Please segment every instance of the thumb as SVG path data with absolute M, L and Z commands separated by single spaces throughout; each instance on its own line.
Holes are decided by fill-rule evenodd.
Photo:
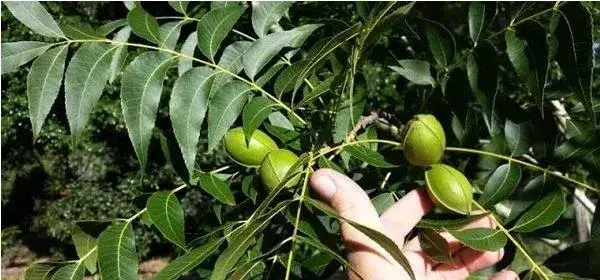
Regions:
M 311 178 L 311 184 L 313 189 L 323 200 L 329 204 L 344 218 L 356 222 L 373 229 L 383 232 L 383 227 L 380 221 L 379 217 L 368 196 L 356 183 L 346 176 L 340 173 L 330 169 L 322 169 L 315 171 Z M 375 242 L 346 222 L 341 222 L 341 233 L 344 240 L 345 246 L 348 251 L 348 258 L 351 265 L 363 276 L 367 279 L 376 279 L 381 278 L 381 275 L 393 275 L 399 273 L 393 270 L 391 265 L 386 258 L 387 253 Z M 348 278 L 353 279 L 359 278 L 355 275 L 351 274 Z M 382 274 L 388 272 L 392 274 Z

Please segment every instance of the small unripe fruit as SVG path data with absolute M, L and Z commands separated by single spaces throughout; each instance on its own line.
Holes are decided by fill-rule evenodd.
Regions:
M 278 149 L 267 154 L 259 169 L 260 177 L 264 185 L 271 191 L 275 189 L 283 180 L 288 172 L 298 160 L 298 157 L 291 151 L 283 149 Z M 291 187 L 298 183 L 300 176 L 297 175 L 284 186 Z
M 413 165 L 420 166 L 428 166 L 434 164 L 439 163 L 443 156 L 446 142 L 444 131 L 441 125 L 433 115 L 416 115 L 407 124 L 404 131 L 403 144 L 403 153 L 407 161 Z
M 254 131 L 249 140 L 247 146 L 244 133 L 243 128 L 240 127 L 229 130 L 224 137 L 224 144 L 228 154 L 232 159 L 242 165 L 253 167 L 258 167 L 269 152 L 278 149 L 277 144 L 266 134 L 258 129 Z
M 443 210 L 449 210 L 461 214 L 467 214 L 470 212 L 473 196 L 471 184 L 461 172 L 452 167 L 442 164 L 434 164 L 425 173 L 427 188 L 428 193 L 434 204 Z

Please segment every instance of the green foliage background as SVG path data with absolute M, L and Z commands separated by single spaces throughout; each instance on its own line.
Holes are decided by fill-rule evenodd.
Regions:
M 109 220 L 119 217 L 129 217 L 137 211 L 133 198 L 145 193 L 174 189 L 180 182 L 161 150 L 157 137 L 153 137 L 149 151 L 149 162 L 142 187 L 138 162 L 129 140 L 121 112 L 119 83 L 107 86 L 91 117 L 81 144 L 73 150 L 70 145 L 69 129 L 64 110 L 64 95 L 60 93 L 36 143 L 32 144 L 31 126 L 28 115 L 25 79 L 28 69 L 24 66 L 17 72 L 2 76 L 2 206 L 3 250 L 17 244 L 25 244 L 41 255 L 51 254 L 55 259 L 77 259 L 70 239 L 71 227 L 76 220 Z M 467 21 L 468 3 L 418 3 L 410 13 L 416 24 L 399 24 L 392 27 L 370 52 L 361 68 L 367 102 L 363 115 L 375 110 L 399 128 L 416 113 L 433 111 L 444 124 L 449 146 L 476 147 L 482 135 L 488 136 L 480 118 L 462 131 L 454 126 L 452 113 L 439 88 L 424 87 L 412 83 L 387 68 L 398 63 L 396 58 L 435 61 L 422 34 L 420 19 L 436 19 L 450 30 L 456 39 L 457 56 L 463 56 L 471 46 Z M 354 158 L 350 162 L 347 174 L 364 187 L 373 190 L 372 197 L 390 192 L 401 194 L 422 183 L 422 170 L 406 165 L 398 151 L 380 149 L 386 158 L 402 165 L 394 171 L 384 192 L 376 188 L 386 176 L 387 170 L 367 166 Z M 282 20 L 283 27 L 319 22 L 335 25 L 338 20 L 354 24 L 365 17 L 370 4 L 360 7 L 353 3 L 330 3 L 298 2 L 292 9 L 289 20 Z M 110 20 L 124 18 L 127 11 L 120 2 L 100 3 L 51 3 L 43 4 L 59 23 L 89 24 L 96 27 Z M 538 117 L 539 112 L 534 99 L 517 76 L 507 56 L 500 54 L 499 91 L 512 99 L 504 109 L 538 125 L 549 125 Z M 211 198 L 197 188 L 189 188 L 179 197 L 185 209 L 186 233 L 192 237 L 201 236 L 220 224 L 211 207 Z M 136 221 L 135 231 L 137 250 L 144 256 L 173 253 L 174 249 L 156 230 Z M 463 169 L 479 188 L 483 187 L 489 174 L 496 168 L 497 162 L 488 161 L 478 162 L 476 158 L 448 153 L 446 162 Z M 567 172 L 574 178 L 597 186 L 600 173 L 599 161 L 546 162 L 543 155 L 538 158 L 543 166 L 551 165 Z M 547 87 L 547 98 L 566 98 L 566 106 L 576 119 L 585 120 L 585 113 L 570 96 L 571 92 L 557 64 L 551 64 L 550 71 L 551 82 Z M 47 40 L 33 33 L 14 19 L 7 9 L 2 10 L 2 42 L 33 40 Z M 573 229 L 573 212 L 569 207 L 555 226 L 532 235 L 561 238 L 572 244 L 577 238 Z M 600 12 L 598 3 L 586 3 L 594 16 L 595 66 L 592 91 L 597 105 L 600 97 L 600 49 L 598 40 L 600 33 Z M 197 159 L 202 170 L 212 170 L 231 163 L 219 148 L 209 153 L 201 152 Z M 449 94 L 456 94 L 458 104 L 475 104 L 467 84 L 448 84 L 446 96 L 451 108 L 453 104 Z M 163 94 L 156 124 L 159 129 L 170 130 L 168 110 L 168 94 Z M 556 252 L 532 238 L 523 240 L 538 260 Z M 254 207 L 248 204 L 225 208 L 224 215 L 230 220 L 247 217 Z M 144 3 L 143 8 L 155 17 L 172 15 L 174 11 L 165 3 Z M 519 267 L 519 256 L 509 244 L 507 257 L 498 267 Z M 501 29 L 509 24 L 509 11 L 501 10 L 491 30 Z M 520 17 L 525 17 L 552 6 L 553 3 L 533 3 Z M 252 34 L 247 12 L 241 19 L 240 30 Z M 169 73 L 164 92 L 169 92 L 177 76 L 174 69 Z M 304 45 L 311 46 L 324 35 L 319 29 Z M 289 227 L 268 232 L 279 237 L 290 234 Z M 322 122 L 321 115 L 315 111 L 311 120 L 315 129 Z M 378 139 L 394 138 L 394 133 L 378 130 Z M 435 69 L 433 77 L 439 81 L 445 80 L 442 69 Z M 538 137 L 556 136 L 556 131 L 548 130 Z M 187 25 L 182 32 L 182 39 L 194 29 Z M 237 172 L 243 175 L 252 174 L 250 170 L 238 167 Z M 525 170 L 525 177 L 530 179 L 540 174 Z M 209 3 L 201 3 L 200 13 L 209 10 Z M 230 185 L 239 186 L 242 176 L 237 176 Z M 200 137 L 200 146 L 207 146 L 205 134 Z M 371 137 L 376 129 L 371 129 L 360 137 Z M 539 19 L 545 27 L 550 24 L 548 17 Z M 233 34 L 228 40 L 236 41 L 244 38 Z M 494 169 L 480 170 L 488 164 Z M 128 62 L 137 54 L 131 53 Z M 461 109 L 453 107 L 454 114 Z
M 91 115 L 86 137 L 82 137 L 82 144 L 75 150 L 71 150 L 64 106 L 54 106 L 38 140 L 34 146 L 28 112 L 25 80 L 28 72 L 28 68 L 23 68 L 2 77 L 2 249 L 3 253 L 14 245 L 23 244 L 42 256 L 49 255 L 59 259 L 68 259 L 76 256 L 71 241 L 71 228 L 75 220 L 103 220 L 129 216 L 138 210 L 132 202 L 137 195 L 162 189 L 172 189 L 176 181 L 176 174 L 164 158 L 158 141 L 151 146 L 151 160 L 144 181 L 153 183 L 141 187 L 139 165 L 131 146 L 121 114 L 120 95 L 120 84 L 107 85 L 101 99 Z M 93 26 L 98 26 L 109 20 L 126 16 L 126 10 L 121 2 L 89 2 L 55 3 L 49 2 L 46 7 L 60 23 L 86 23 Z M 206 221 L 218 222 L 209 205 L 209 198 L 201 194 L 200 189 L 190 189 L 182 200 L 189 218 L 187 222 L 190 232 L 205 233 L 210 225 Z M 138 250 L 143 256 L 164 254 L 171 251 L 167 241 L 159 237 L 159 233 L 146 226 L 136 227 Z M 35 34 L 15 19 L 7 9 L 2 9 L 2 42 L 30 40 L 44 40 L 43 36 Z M 212 166 L 221 166 L 226 162 L 224 152 L 220 149 L 198 160 L 208 168 Z M 166 110 L 159 113 L 158 122 L 164 124 L 169 115 Z M 165 2 L 155 6 L 156 10 L 170 9 Z M 177 77 L 172 72 L 165 84 L 172 84 Z M 57 101 L 64 104 L 64 95 L 60 94 Z

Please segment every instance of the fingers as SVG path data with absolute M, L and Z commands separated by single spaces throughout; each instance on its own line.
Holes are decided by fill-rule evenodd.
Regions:
M 469 274 L 493 265 L 502 259 L 504 251 L 502 250 L 496 252 L 478 251 L 465 247 L 456 253 L 453 258 L 455 264 L 441 264 L 433 268 L 435 272 L 447 279 L 462 279 L 468 277 Z
M 389 208 L 381 215 L 381 221 L 386 231 L 399 246 L 402 246 L 405 237 L 421 219 L 421 218 L 433 208 L 433 205 L 425 189 L 421 188 L 410 192 Z
M 328 203 L 344 218 L 361 224 L 376 230 L 383 232 L 383 227 L 376 212 L 367 195 L 354 181 L 342 174 L 329 169 L 321 169 L 313 173 L 311 180 L 311 184 L 313 189 L 324 201 Z M 341 222 L 341 233 L 346 247 L 348 251 L 348 258 L 351 265 L 363 276 L 367 279 L 376 279 L 381 278 L 381 274 L 390 276 L 398 273 L 386 258 L 387 254 L 378 244 L 356 229 L 347 223 Z M 349 279 L 358 279 L 353 273 L 349 275 Z
M 509 270 L 505 270 L 496 274 L 489 279 L 492 280 L 518 280 L 519 278 L 519 276 L 514 272 Z

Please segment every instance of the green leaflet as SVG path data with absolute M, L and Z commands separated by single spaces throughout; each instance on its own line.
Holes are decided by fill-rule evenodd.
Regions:
M 174 84 L 169 105 L 172 126 L 189 174 L 193 174 L 194 165 L 197 152 L 198 141 L 200 136 L 201 126 L 207 110 L 209 99 L 209 94 L 215 78 L 218 73 L 207 67 L 198 67 L 190 70 L 181 75 Z
M 107 228 L 98 238 L 98 262 L 102 279 L 107 280 L 138 280 L 138 258 L 135 246 L 135 238 L 133 228 L 129 222 L 116 222 Z
M 418 232 L 418 236 L 420 245 L 423 250 L 427 255 L 428 258 L 435 262 L 440 263 L 447 263 L 452 264 L 453 262 L 449 245 L 447 240 L 436 231 L 431 229 L 423 229 Z
M 435 81 L 431 75 L 430 65 L 427 61 L 415 60 L 399 60 L 398 62 L 401 66 L 389 66 L 389 68 L 401 75 L 405 78 L 414 83 L 418 85 L 428 85 L 435 86 Z
M 102 223 L 94 224 L 87 222 L 79 222 L 74 225 L 72 229 L 72 240 L 76 250 L 77 256 L 81 259 L 85 257 L 85 259 L 83 262 L 85 266 L 92 274 L 96 273 L 97 269 L 97 238 L 100 233 L 96 231 Z
M 189 2 L 187 1 L 168 1 L 168 4 L 176 11 L 182 14 L 186 15 L 187 5 L 188 7 Z
M 22 41 L 16 42 L 2 43 L 1 48 L 1 63 L 2 67 L 1 74 L 3 74 L 15 71 L 21 66 L 27 63 L 38 56 L 42 54 L 51 47 L 51 44 L 43 42 L 29 41 Z
M 83 280 L 85 273 L 85 269 L 81 262 L 77 262 L 73 264 L 66 265 L 57 270 L 52 277 L 52 280 Z
M 497 168 L 487 181 L 483 193 L 478 199 L 481 204 L 485 206 L 492 206 L 497 203 L 508 198 L 513 192 L 519 184 L 521 177 L 521 168 L 517 165 L 510 162 Z
M 90 43 L 82 45 L 72 58 L 67 68 L 65 76 L 65 99 L 67 119 L 68 119 L 73 143 L 77 143 L 80 136 L 89 118 L 89 116 L 93 108 L 98 101 L 109 77 L 112 56 L 111 55 L 118 47 L 100 43 Z
M 219 246 L 225 239 L 224 237 L 210 241 L 202 246 L 196 248 L 175 259 L 160 271 L 154 278 L 156 280 L 171 280 L 178 279 L 182 275 L 199 265 L 201 263 L 216 250 Z
M 120 72 L 126 60 L 128 54 L 126 45 L 122 45 L 118 47 L 113 55 L 111 62 L 109 83 L 111 84 L 115 81 L 117 76 Z M 121 42 L 126 42 L 129 38 L 131 31 L 130 27 L 126 26 L 117 32 L 113 40 Z
M 185 21 L 175 21 L 169 22 L 164 24 L 160 26 L 159 32 L 160 36 L 160 41 L 159 45 L 164 48 L 174 50 L 175 47 L 179 38 L 182 26 L 185 24 Z
M 570 84 L 577 97 L 583 104 L 590 118 L 596 123 L 596 118 L 593 112 L 592 93 L 592 78 L 593 68 L 592 41 L 593 37 L 592 32 L 592 26 L 593 20 L 589 11 L 579 2 L 572 2 L 561 6 L 557 11 L 559 15 L 558 23 L 554 34 L 557 38 L 558 44 L 556 60 Z
M 100 40 L 104 38 L 102 35 L 92 28 L 86 25 L 73 25 L 65 24 L 67 25 L 62 25 L 61 29 L 68 38 L 76 40 Z
M 507 54 L 519 77 L 524 81 L 527 88 L 535 97 L 539 109 L 543 112 L 544 90 L 547 78 L 548 62 L 548 46 L 546 42 L 546 35 L 544 27 L 539 23 L 535 21 L 528 21 L 517 26 L 516 29 L 508 29 L 505 34 L 505 38 L 507 46 Z
M 35 263 L 31 265 L 30 265 L 25 272 L 24 280 L 46 280 L 51 278 L 53 274 L 56 270 L 55 266 L 49 265 L 50 264 L 39 263 Z
M 363 146 L 355 146 L 349 145 L 344 148 L 344 150 L 353 156 L 362 161 L 373 166 L 383 168 L 390 168 L 397 167 L 397 165 L 392 164 L 386 161 L 383 156 L 379 153 Z
M 230 189 L 229 185 L 220 179 L 212 173 L 198 173 L 198 183 L 201 187 L 204 190 L 210 194 L 215 198 L 221 202 L 230 205 L 235 205 L 235 200 L 233 194 Z
M 210 151 L 215 148 L 241 112 L 250 92 L 253 89 L 248 85 L 238 81 L 233 81 L 221 87 L 215 95 L 210 101 L 208 117 L 208 150 Z
M 30 120 L 31 120 L 34 139 L 36 139 L 40 132 L 43 124 L 58 94 L 62 82 L 64 67 L 68 48 L 68 44 L 50 50 L 40 56 L 35 60 L 30 69 L 27 78 L 27 92 Z
M 219 49 L 221 43 L 226 37 L 245 10 L 245 6 L 235 5 L 214 9 L 205 14 L 200 20 L 197 25 L 198 47 L 202 53 L 212 61 L 215 61 L 215 55 Z
M 257 2 L 253 4 L 252 17 L 252 26 L 255 32 L 259 38 L 266 35 L 270 27 L 279 22 L 279 21 L 285 14 L 289 8 L 295 2 L 291 1 L 264 1 L 262 2 Z
M 564 194 L 560 188 L 547 195 L 536 203 L 518 219 L 516 223 L 510 231 L 523 232 L 531 232 L 537 229 L 553 224 L 561 215 L 565 209 L 565 205 L 566 203 Z
M 497 51 L 493 44 L 487 40 L 483 40 L 478 43 L 473 52 L 467 58 L 467 72 L 470 86 L 478 102 L 482 106 L 484 113 L 484 119 L 491 135 L 498 135 L 502 129 L 498 123 L 498 113 L 496 109 L 498 90 L 498 66 Z
M 197 36 L 196 32 L 192 32 L 187 38 L 184 42 L 181 47 L 180 52 L 183 56 L 179 57 L 178 70 L 178 75 L 181 76 L 187 71 L 193 67 L 193 60 L 189 58 L 194 56 L 194 51 L 197 45 Z
M 242 59 L 244 54 L 248 50 L 252 43 L 248 41 L 239 41 L 233 43 L 225 48 L 218 62 L 218 66 L 234 74 L 240 73 L 243 69 Z M 229 73 L 221 72 L 216 76 L 211 89 L 210 96 L 211 97 L 224 85 L 233 80 L 233 76 Z
M 242 114 L 243 126 L 244 133 L 247 141 L 249 140 L 253 133 L 268 117 L 278 105 L 278 104 L 267 98 L 262 96 L 260 96 L 252 99 L 245 107 Z
M 121 93 L 121 104 L 124 118 L 128 133 L 143 171 L 145 169 L 147 158 L 147 149 L 151 138 L 162 89 L 163 80 L 167 70 L 172 65 L 173 57 L 160 52 L 146 52 L 136 58 L 125 70 L 123 74 Z
M 103 37 L 108 35 L 118 28 L 122 27 L 128 24 L 126 19 L 119 19 L 117 20 L 111 21 L 99 27 L 96 31 L 99 35 Z
M 146 206 L 147 212 L 152 222 L 167 239 L 181 248 L 185 250 L 187 248 L 185 239 L 184 226 L 184 211 L 175 194 L 171 191 L 161 191 L 153 194 L 147 201 Z
M 58 25 L 40 3 L 36 1 L 6 1 L 8 2 L 3 2 L 13 15 L 22 23 L 35 32 L 48 37 L 56 37 L 60 38 L 65 36 Z
M 449 233 L 460 241 L 467 246 L 476 250 L 487 251 L 497 251 L 504 247 L 507 241 L 505 234 L 501 231 L 497 229 L 485 228 L 470 228 L 472 229 L 458 230 L 448 230 Z
M 221 253 L 215 264 L 210 280 L 222 280 L 227 279 L 227 276 L 241 257 L 246 251 L 253 241 L 256 235 L 261 232 L 274 216 L 276 215 L 290 203 L 281 203 L 267 213 L 259 217 L 255 217 L 250 220 L 240 234 L 235 236 L 235 237 L 230 243 L 229 247 Z
M 317 29 L 323 25 L 317 24 L 308 24 L 290 30 L 273 33 L 255 41 L 245 54 L 243 59 L 244 69 L 247 74 L 253 81 L 255 77 L 264 66 L 284 48 L 297 48 L 301 46 L 308 37 Z
M 140 7 L 134 7 L 128 14 L 127 19 L 130 26 L 134 34 L 154 43 L 160 43 L 160 28 L 156 19 Z
M 453 62 L 456 51 L 456 43 L 454 38 L 451 32 L 445 27 L 441 24 L 435 21 L 430 20 L 426 20 L 425 25 L 425 30 L 429 48 L 434 58 L 439 66 L 443 68 L 446 68 Z
M 472 41 L 476 44 L 481 37 L 481 35 L 492 20 L 496 13 L 497 7 L 497 3 L 475 2 L 471 2 L 469 6 L 468 16 L 469 18 L 469 34 Z

